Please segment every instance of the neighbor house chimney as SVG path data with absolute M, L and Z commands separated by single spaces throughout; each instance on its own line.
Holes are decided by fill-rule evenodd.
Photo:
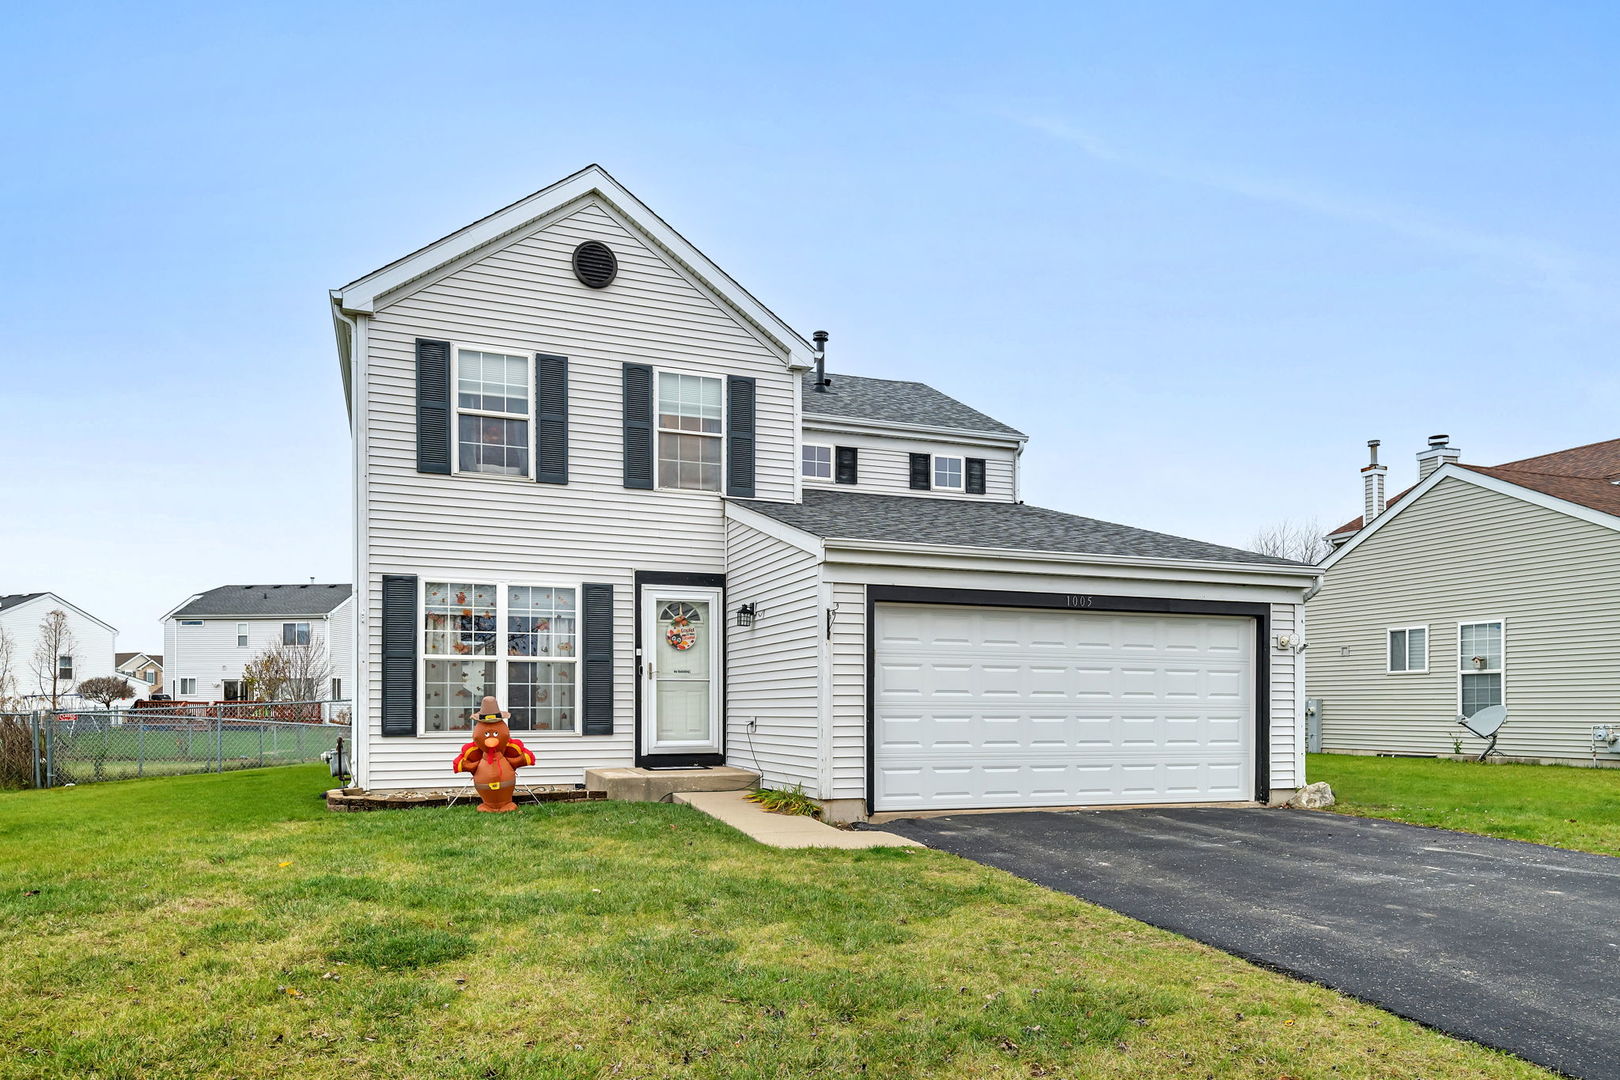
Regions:
M 813 333 L 815 368 L 813 391 L 823 393 L 827 392 L 827 380 L 825 374 L 825 355 L 828 332 L 824 330 L 818 330 Z
M 1386 504 L 1386 492 L 1385 481 L 1388 467 L 1379 464 L 1377 460 L 1378 447 L 1382 444 L 1379 439 L 1369 440 L 1370 463 L 1362 469 L 1364 492 L 1364 502 L 1363 525 L 1369 524 L 1384 511 Z
M 1418 478 L 1420 483 L 1443 465 L 1457 463 L 1460 458 L 1460 451 L 1448 445 L 1449 436 L 1444 434 L 1430 435 L 1428 448 L 1418 453 Z

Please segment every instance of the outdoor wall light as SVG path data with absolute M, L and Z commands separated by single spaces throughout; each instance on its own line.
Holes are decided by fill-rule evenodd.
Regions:
M 737 623 L 738 627 L 748 627 L 752 626 L 755 620 L 756 609 L 754 603 L 747 603 L 739 606 L 736 613 Z

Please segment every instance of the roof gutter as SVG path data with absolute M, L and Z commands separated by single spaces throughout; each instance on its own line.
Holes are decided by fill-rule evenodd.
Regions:
M 972 441 L 1020 449 L 1030 437 L 1022 433 L 1011 433 L 915 424 L 891 421 L 837 416 L 806 411 L 803 415 L 803 427 L 821 430 L 845 430 L 854 433 L 891 433 L 897 431 Z
M 920 554 L 991 560 L 1019 559 L 1024 561 L 1123 567 L 1143 567 L 1159 569 L 1191 569 L 1254 575 L 1280 575 L 1285 577 L 1320 579 L 1325 572 L 1314 566 L 1283 564 L 1255 564 L 1209 560 L 1188 560 L 1020 549 L 923 544 L 910 541 L 902 542 L 830 537 L 825 539 L 826 548 L 876 554 Z
M 353 393 L 353 360 L 358 332 L 358 324 L 355 318 L 346 313 L 342 305 L 342 294 L 336 290 L 330 290 L 329 295 L 343 388 L 345 397 L 346 411 L 349 415 L 351 431 L 353 427 L 352 397 Z

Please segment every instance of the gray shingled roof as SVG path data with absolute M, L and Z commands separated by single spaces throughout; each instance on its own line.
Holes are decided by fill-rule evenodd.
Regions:
M 885 541 L 929 545 L 949 545 L 1159 559 L 1211 561 L 1301 567 L 1303 563 L 1017 503 L 806 490 L 802 505 L 741 499 L 735 502 L 813 535 L 830 538 Z
M 45 594 L 41 592 L 14 594 L 0 596 L 0 611 L 22 604 Z
M 814 377 L 812 372 L 804 377 L 802 398 L 804 414 L 841 418 L 883 421 L 1011 435 L 1025 434 L 1007 426 L 923 383 L 850 376 L 827 373 L 831 384 L 823 394 L 813 390 Z
M 327 614 L 351 596 L 352 588 L 349 584 L 283 584 L 279 585 L 235 585 L 218 587 L 202 594 L 174 613 L 173 617 L 310 615 Z

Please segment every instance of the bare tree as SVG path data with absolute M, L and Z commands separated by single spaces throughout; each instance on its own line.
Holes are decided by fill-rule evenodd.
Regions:
M 32 666 L 40 694 L 49 698 L 51 711 L 58 710 L 61 695 L 71 691 L 75 680 L 74 659 L 77 644 L 65 611 L 54 609 L 46 614 L 39 625 L 38 636 L 32 659 Z
M 1258 553 L 1314 565 L 1327 556 L 1332 549 L 1318 520 L 1312 519 L 1296 522 L 1290 518 L 1256 532 L 1249 541 L 1249 548 Z
M 322 640 L 318 636 L 308 645 L 291 645 L 276 643 L 269 645 L 245 666 L 243 676 L 245 695 L 254 701 L 317 701 L 323 698 L 331 676 L 331 669 Z
M 0 710 L 10 707 L 16 695 L 16 680 L 14 671 L 15 655 L 15 640 L 10 633 L 3 628 L 0 628 Z
M 110 709 L 114 702 L 135 697 L 134 687 L 124 678 L 117 676 L 96 676 L 82 681 L 78 688 L 81 696 L 97 702 Z

